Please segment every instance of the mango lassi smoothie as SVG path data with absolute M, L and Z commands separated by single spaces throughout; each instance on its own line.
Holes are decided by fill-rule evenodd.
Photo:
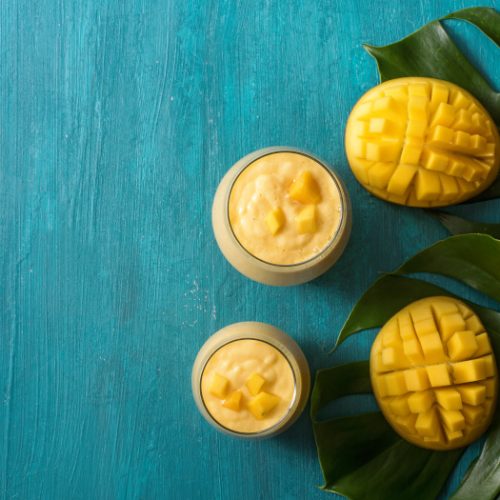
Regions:
M 296 420 L 306 406 L 310 385 L 310 374 L 307 361 L 299 346 L 290 337 L 280 330 L 268 324 L 256 322 L 243 322 L 230 325 L 220 330 L 209 338 L 201 348 L 194 363 L 192 373 L 192 390 L 197 407 L 206 420 L 219 430 L 237 437 L 252 438 L 270 437 L 284 430 Z
M 295 393 L 295 385 L 293 373 L 289 363 L 280 351 L 264 341 L 251 339 L 241 339 L 226 344 L 213 354 L 204 369 L 201 381 L 202 396 L 206 408 L 218 423 L 227 428 L 239 432 L 250 433 L 259 432 L 276 424 L 286 415 L 293 401 Z
M 214 199 L 212 219 L 215 236 L 220 249 L 229 262 L 240 272 L 253 280 L 272 285 L 290 285 L 302 283 L 313 279 L 328 270 L 341 255 L 349 238 L 351 226 L 351 212 L 349 199 L 342 181 L 323 162 L 309 154 L 293 148 L 275 147 L 254 152 L 240 160 L 230 169 L 221 182 Z
M 233 186 L 229 200 L 229 215 L 231 226 L 236 237 L 243 247 L 254 256 L 266 262 L 281 265 L 288 265 L 304 262 L 320 253 L 332 239 L 339 227 L 342 209 L 341 194 L 330 172 L 315 160 L 305 155 L 292 152 L 279 152 L 258 158 L 240 173 Z

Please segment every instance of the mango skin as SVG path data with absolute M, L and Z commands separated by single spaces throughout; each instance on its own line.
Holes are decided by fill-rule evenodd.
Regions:
M 460 203 L 477 195 L 491 185 L 497 176 L 500 164 L 500 136 L 492 118 L 475 97 L 455 84 L 438 79 L 415 77 L 407 77 L 387 81 L 373 88 L 360 98 L 352 110 L 346 126 L 345 145 L 348 162 L 357 180 L 370 192 L 381 199 L 401 205 L 417 207 L 439 207 Z
M 412 303 L 399 311 L 382 327 L 373 343 L 370 356 L 370 373 L 373 391 L 378 404 L 387 421 L 402 438 L 420 447 L 438 450 L 446 450 L 466 446 L 480 437 L 491 423 L 495 410 L 498 392 L 498 371 L 488 335 L 479 319 L 467 305 L 454 298 L 442 296 L 426 298 Z M 454 344 L 452 328 L 459 332 L 465 324 L 474 326 L 478 349 L 465 360 L 452 360 L 448 353 L 448 343 Z M 432 338 L 435 334 L 439 336 L 445 357 L 436 359 L 434 349 L 420 349 L 421 358 L 408 358 L 405 354 L 405 343 L 420 343 L 421 339 Z M 397 354 L 398 358 L 395 363 L 391 356 L 382 356 L 386 350 Z M 390 361 L 391 365 L 385 365 L 383 361 Z M 433 361 L 427 362 L 426 356 Z

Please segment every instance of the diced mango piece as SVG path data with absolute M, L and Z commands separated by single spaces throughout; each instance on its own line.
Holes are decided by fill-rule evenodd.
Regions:
M 396 397 L 391 399 L 389 403 L 389 407 L 394 414 L 400 416 L 406 416 L 410 414 L 410 411 L 407 399 L 404 395 L 401 397 Z
M 382 375 L 384 379 L 385 391 L 387 395 L 392 396 L 397 396 L 407 393 L 407 389 L 403 372 L 394 372 L 384 375 Z
M 427 335 L 437 333 L 437 329 L 433 317 L 427 317 L 429 318 L 419 320 L 414 323 L 414 328 L 417 335 L 420 339 Z
M 444 409 L 449 410 L 460 410 L 462 407 L 462 402 L 461 395 L 458 390 L 454 389 L 450 387 L 451 388 L 446 388 L 436 389 L 435 393 L 438 404 Z
M 441 175 L 440 180 L 442 189 L 441 198 L 443 200 L 448 201 L 452 200 L 456 198 L 460 192 L 457 181 L 453 177 L 446 175 Z
M 410 98 L 414 96 L 418 96 L 423 99 L 420 102 L 422 106 L 427 104 L 428 99 L 430 94 L 430 88 L 427 82 L 423 82 L 421 83 L 416 83 L 408 85 L 408 94 Z
M 390 369 L 396 369 L 401 367 L 402 356 L 404 356 L 401 348 L 391 347 L 387 347 L 382 350 L 382 364 L 386 367 Z
M 398 327 L 398 323 L 396 322 L 389 323 L 384 326 L 382 342 L 384 347 L 393 347 L 401 345 L 401 340 Z
M 397 321 L 401 338 L 405 341 L 407 340 L 411 340 L 416 338 L 416 334 L 414 329 L 413 322 L 409 313 L 402 312 L 398 317 L 398 321 Z
M 412 363 L 417 364 L 422 364 L 424 361 L 424 357 L 421 349 L 420 344 L 416 338 L 409 340 L 405 341 L 403 345 L 405 355 Z
M 417 415 L 415 414 L 410 414 L 406 416 L 397 416 L 396 415 L 395 420 L 398 426 L 403 429 L 403 431 L 409 434 L 415 434 L 415 424 L 417 419 Z
M 223 402 L 223 406 L 233 411 L 239 411 L 242 397 L 242 393 L 238 390 L 239 391 L 235 391 L 228 396 Z
M 297 231 L 299 234 L 312 233 L 316 232 L 317 228 L 316 213 L 316 209 L 315 205 L 309 205 L 304 208 L 301 211 L 296 217 Z
M 430 201 L 437 200 L 442 191 L 440 179 L 440 175 L 434 172 L 428 171 L 429 170 L 420 169 L 417 176 L 416 186 L 415 191 L 417 199 L 423 201 Z
M 439 318 L 444 315 L 457 312 L 458 309 L 455 303 L 451 300 L 441 299 L 443 300 L 437 300 L 432 304 L 432 308 L 437 317 Z
M 486 378 L 486 364 L 483 358 L 473 359 L 452 364 L 454 382 L 458 384 L 478 381 Z
M 429 410 L 418 415 L 415 425 L 415 427 L 419 435 L 432 438 L 438 433 L 439 429 L 439 423 L 435 409 L 433 408 Z
M 387 185 L 396 167 L 395 163 L 387 162 L 378 162 L 369 169 L 368 174 L 368 183 L 373 186 L 379 189 L 384 189 Z
M 435 398 L 432 391 L 428 390 L 429 391 L 418 392 L 412 393 L 408 398 L 408 404 L 409 408 L 412 413 L 420 413 L 425 412 L 431 408 L 435 400 Z
M 485 401 L 486 397 L 486 385 L 480 384 L 467 384 L 463 385 L 456 386 L 457 391 L 459 392 L 463 403 L 470 405 L 476 406 L 481 404 Z
M 461 108 L 466 108 L 470 106 L 471 102 L 465 95 L 463 92 L 459 91 L 455 91 L 452 97 L 451 102 L 452 103 L 454 107 Z
M 284 226 L 285 222 L 285 215 L 283 211 L 280 207 L 276 207 L 269 211 L 266 216 L 265 221 L 271 234 L 273 235 L 277 234 L 280 229 Z
M 447 169 L 449 162 L 449 158 L 447 155 L 433 151 L 425 150 L 422 155 L 422 163 L 427 169 L 435 171 L 443 172 Z
M 389 139 L 387 138 L 378 142 L 368 142 L 366 145 L 366 159 L 379 162 L 384 162 L 395 161 L 398 157 L 400 153 L 401 147 L 400 141 L 396 139 Z
M 465 420 L 463 415 L 461 411 L 455 410 L 447 410 L 440 407 L 440 414 L 443 422 L 446 428 L 453 432 L 461 430 L 465 428 Z
M 447 342 L 448 355 L 452 360 L 457 361 L 463 360 L 471 357 L 477 350 L 478 346 L 474 332 L 469 330 L 455 332 Z
M 389 133 L 391 130 L 391 121 L 385 118 L 378 117 L 370 118 L 369 125 L 369 132 L 378 134 Z
M 434 363 L 440 363 L 446 361 L 446 357 L 444 351 L 440 336 L 436 331 L 421 338 L 420 337 L 420 341 L 426 362 L 431 364 Z
M 464 405 L 462 412 L 464 416 L 466 423 L 473 426 L 477 425 L 484 417 L 485 413 L 485 408 L 481 406 L 476 406 Z
M 440 331 L 443 341 L 447 341 L 454 333 L 458 331 L 462 331 L 466 329 L 465 321 L 460 313 L 453 313 L 442 316 L 439 320 L 439 327 Z
M 399 165 L 396 169 L 389 182 L 387 187 L 387 191 L 392 194 L 401 195 L 405 193 L 417 172 L 417 167 L 410 165 Z
M 416 368 L 408 369 L 404 371 L 406 385 L 409 391 L 422 391 L 428 389 L 430 385 L 426 370 L 424 367 L 418 367 Z
M 485 332 L 476 336 L 476 340 L 478 347 L 477 351 L 475 352 L 475 356 L 484 356 L 482 355 L 488 354 L 492 352 L 492 350 L 488 334 Z
M 478 359 L 479 360 L 483 360 L 484 365 L 485 367 L 485 371 L 486 377 L 492 377 L 494 376 L 496 372 L 496 368 L 495 361 L 492 355 L 491 354 L 486 356 L 485 356 Z
M 245 384 L 247 387 L 249 391 L 252 396 L 255 396 L 260 392 L 266 381 L 264 377 L 257 373 L 253 373 L 246 381 Z
M 262 419 L 266 417 L 278 404 L 280 402 L 280 398 L 276 395 L 265 392 L 260 392 L 259 394 L 250 400 L 247 404 L 248 408 L 254 416 L 258 419 Z
M 423 144 L 419 144 L 405 143 L 402 150 L 400 161 L 400 163 L 404 164 L 419 165 L 419 162 L 423 147 Z
M 448 442 L 452 443 L 459 440 L 464 436 L 463 431 L 460 430 L 456 431 L 450 431 L 448 428 L 444 427 L 444 429 Z
M 422 301 L 418 301 L 410 310 L 411 317 L 414 324 L 420 323 L 424 321 L 433 319 L 432 309 L 430 304 Z M 434 323 L 431 324 L 434 325 Z
M 447 103 L 448 100 L 449 90 L 445 85 L 435 84 L 437 85 L 433 85 L 431 99 L 429 107 L 431 112 L 435 111 L 439 106 L 440 103 Z
M 455 108 L 449 104 L 442 102 L 438 106 L 431 122 L 431 126 L 435 126 L 440 125 L 445 127 L 449 127 L 454 122 L 455 118 Z
M 306 170 L 301 173 L 293 182 L 289 190 L 289 196 L 294 200 L 304 204 L 318 204 L 321 200 L 321 191 L 313 175 L 310 171 Z
M 229 385 L 229 380 L 224 376 L 218 373 L 214 373 L 209 388 L 210 393 L 219 398 L 223 400 L 226 394 Z
M 434 387 L 447 386 L 452 384 L 447 364 L 438 364 L 425 367 L 427 372 L 431 386 Z
M 452 129 L 439 125 L 437 125 L 433 130 L 430 137 L 430 143 L 440 146 L 446 146 L 453 143 L 454 137 L 454 133 Z

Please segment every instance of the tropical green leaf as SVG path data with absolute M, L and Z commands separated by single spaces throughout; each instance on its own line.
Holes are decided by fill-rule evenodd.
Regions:
M 478 500 L 478 492 L 484 492 L 488 496 L 480 497 L 486 500 L 498 498 L 500 491 L 500 411 L 497 410 L 493 421 L 489 431 L 488 436 L 478 460 L 473 463 L 466 477 L 460 486 L 451 498 L 454 500 Z
M 442 19 L 458 19 L 470 22 L 481 30 L 493 41 L 500 46 L 500 26 L 498 12 L 492 8 L 480 7 L 471 7 L 473 8 L 468 8 L 455 12 L 443 17 Z
M 494 223 L 485 223 L 468 220 L 449 213 L 444 211 L 435 210 L 428 212 L 438 219 L 450 233 L 455 235 L 459 234 L 480 233 L 487 234 L 498 239 L 500 238 L 500 224 Z
M 374 283 L 357 302 L 343 326 L 336 341 L 335 349 L 352 335 L 368 329 L 380 327 L 402 308 L 415 301 L 424 298 L 434 296 L 449 296 L 464 300 L 460 297 L 443 288 L 425 281 L 394 274 L 385 274 Z M 490 333 L 494 332 L 498 333 L 499 348 L 498 352 L 500 360 L 500 312 L 466 301 L 480 317 L 483 323 Z M 492 338 L 492 342 L 498 340 Z
M 336 342 L 335 349 L 351 335 L 364 330 L 381 326 L 397 312 L 410 303 L 426 297 L 446 294 L 450 293 L 435 285 L 422 281 L 392 274 L 386 274 L 379 278 L 365 293 L 355 305 L 342 328 Z
M 457 47 L 442 25 L 439 19 L 426 25 L 400 41 L 384 46 L 379 47 L 364 45 L 365 49 L 376 59 L 381 81 L 384 81 L 400 77 L 413 76 L 434 77 L 452 82 L 466 89 L 478 98 L 490 113 L 496 123 L 500 124 L 500 93 L 496 92 L 479 72 L 468 60 Z M 494 41 L 500 45 L 499 27 L 500 23 L 500 14 L 492 8 L 477 7 L 456 12 L 446 16 L 446 19 L 463 19 L 475 25 Z
M 500 302 L 500 241 L 488 235 L 482 234 L 464 234 L 450 237 L 440 241 L 415 255 L 399 268 L 395 273 L 404 274 L 425 272 L 443 275 L 460 281 Z
M 318 453 L 325 482 L 323 489 L 355 499 L 378 500 L 435 498 L 442 488 L 463 450 L 455 450 L 444 452 L 437 452 L 417 447 L 403 440 L 394 432 L 380 412 L 370 413 L 349 417 L 335 418 L 324 421 L 317 420 L 317 413 L 326 405 L 348 394 L 358 394 L 371 392 L 369 378 L 369 367 L 367 361 L 343 365 L 326 370 L 318 371 L 311 400 L 311 414 Z
M 355 499 L 405 499 L 436 498 L 463 450 L 431 451 L 411 445 L 395 434 L 379 412 L 325 420 L 318 420 L 321 410 L 342 396 L 370 393 L 369 364 L 365 361 L 318 371 L 311 399 L 311 414 L 318 453 L 325 481 L 324 489 Z M 457 296 L 445 289 L 422 280 L 400 275 L 404 273 L 430 272 L 450 276 L 498 299 L 500 287 L 500 241 L 483 234 L 469 234 L 448 238 L 419 253 L 394 272 L 382 276 L 369 288 L 354 307 L 339 335 L 336 346 L 352 335 L 364 330 L 381 326 L 401 308 L 418 299 L 436 295 Z M 500 493 L 500 409 L 497 410 L 480 456 L 470 466 L 454 496 L 454 500 L 494 500 Z M 466 301 L 480 317 L 490 336 L 496 359 L 500 359 L 500 312 Z M 478 273 L 479 277 L 473 277 L 473 272 Z

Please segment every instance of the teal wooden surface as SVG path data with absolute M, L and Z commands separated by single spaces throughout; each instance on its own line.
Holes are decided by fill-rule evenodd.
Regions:
M 325 499 L 308 415 L 280 437 L 262 442 L 237 441 L 217 433 L 198 414 L 190 393 L 190 368 L 198 349 L 211 333 L 233 321 L 254 320 L 271 322 L 297 338 L 314 369 L 367 356 L 371 335 L 350 339 L 335 355 L 328 354 L 339 329 L 352 305 L 379 272 L 393 268 L 416 251 L 445 236 L 445 231 L 420 211 L 400 208 L 372 198 L 356 183 L 347 166 L 342 141 L 347 114 L 360 95 L 378 81 L 374 63 L 361 47 L 361 43 L 385 44 L 404 36 L 429 20 L 474 3 L 467 1 L 402 1 L 398 2 L 330 1 L 97 1 L 3 0 L 0 12 L 0 248 L 0 498 L 18 499 L 159 499 Z M 220 255 L 211 232 L 210 207 L 218 181 L 236 159 L 255 149 L 280 144 L 304 148 L 327 160 L 342 174 L 353 200 L 354 232 L 345 255 L 330 273 L 310 284 L 292 288 L 273 288 L 253 283 L 236 273 Z M 481 68 L 487 69 L 497 89 L 500 85 L 497 49 L 468 25 L 449 23 L 453 35 Z M 467 206 L 472 218 L 498 219 L 499 201 Z M 447 487 L 452 491 L 465 467 L 464 462 Z

